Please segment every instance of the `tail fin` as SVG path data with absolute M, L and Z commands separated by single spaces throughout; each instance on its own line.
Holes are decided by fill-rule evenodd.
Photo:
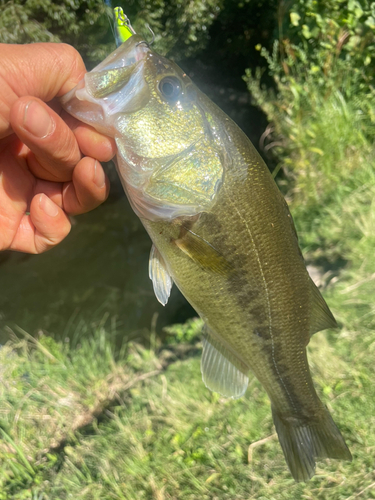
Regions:
M 320 458 L 332 458 L 352 461 L 352 456 L 340 432 L 336 426 L 332 418 L 326 409 L 322 413 L 322 417 L 317 421 L 300 421 L 296 418 L 286 418 L 281 415 L 272 406 L 272 413 L 274 422 L 281 446 L 289 469 L 293 477 L 297 482 L 309 480 L 315 473 L 315 459 Z

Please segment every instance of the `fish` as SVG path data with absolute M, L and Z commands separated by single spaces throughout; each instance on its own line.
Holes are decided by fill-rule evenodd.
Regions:
M 134 34 L 95 68 L 73 89 L 60 100 L 64 109 L 73 116 L 114 139 L 117 146 L 116 167 L 130 204 L 153 241 L 149 263 L 149 273 L 157 299 L 165 306 L 174 283 L 204 321 L 203 351 L 201 361 L 202 378 L 208 388 L 226 397 L 239 398 L 245 394 L 251 373 L 259 380 L 270 398 L 273 420 L 286 462 L 296 482 L 309 480 L 315 473 L 316 460 L 327 458 L 351 460 L 351 453 L 327 409 L 316 394 L 309 368 L 306 348 L 313 333 L 338 326 L 332 313 L 308 273 L 299 247 L 297 233 L 287 204 L 262 158 L 242 130 L 194 84 L 190 78 L 176 63 L 154 51 L 140 35 Z

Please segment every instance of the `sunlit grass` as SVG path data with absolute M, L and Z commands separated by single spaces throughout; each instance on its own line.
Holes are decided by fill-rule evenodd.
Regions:
M 98 499 L 246 499 L 297 499 L 301 498 L 342 500 L 359 491 L 373 482 L 375 451 L 375 437 L 369 430 L 375 427 L 375 390 L 372 385 L 372 363 L 364 363 L 358 355 L 365 340 L 352 347 L 351 323 L 338 334 L 316 334 L 311 343 L 310 356 L 313 375 L 321 394 L 341 429 L 353 453 L 353 463 L 326 461 L 318 464 L 317 475 L 307 484 L 295 484 L 288 471 L 278 442 L 273 438 L 254 446 L 248 455 L 248 446 L 274 434 L 268 398 L 258 382 L 253 378 L 245 397 L 239 400 L 225 399 L 209 392 L 202 383 L 199 365 L 201 347 L 199 341 L 200 322 L 174 328 L 182 343 L 189 339 L 190 345 L 176 343 L 156 352 L 134 345 L 119 353 L 113 352 L 115 333 L 101 328 L 74 347 L 43 337 L 36 342 L 26 339 L 15 338 L 0 350 L 2 371 L 0 469 L 0 499 Z M 372 498 L 373 490 L 369 487 L 360 498 Z

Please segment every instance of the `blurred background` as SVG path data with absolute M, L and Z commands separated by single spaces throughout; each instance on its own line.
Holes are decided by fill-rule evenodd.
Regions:
M 108 201 L 92 213 L 74 218 L 72 231 L 67 239 L 50 253 L 34 256 L 3 252 L 0 256 L 1 289 L 0 294 L 0 344 L 9 337 L 9 328 L 16 324 L 31 333 L 44 332 L 61 338 L 74 335 L 79 337 L 89 324 L 98 324 L 108 319 L 116 323 L 120 338 L 147 340 L 152 323 L 160 335 L 164 325 L 183 321 L 195 314 L 175 286 L 167 308 L 163 308 L 155 299 L 148 273 L 148 260 L 151 243 L 148 236 L 127 202 L 112 162 L 106 166 L 111 182 L 111 193 Z M 233 4 L 224 5 L 221 1 L 199 2 L 130 2 L 123 6 L 136 31 L 151 36 L 144 24 L 149 23 L 156 35 L 155 49 L 175 59 L 188 73 L 199 87 L 238 123 L 257 145 L 267 123 L 264 113 L 253 105 L 243 76 L 247 67 L 266 66 L 255 45 L 260 42 L 271 48 L 277 22 L 275 14 L 276 2 Z M 27 43 L 40 41 L 65 42 L 74 46 L 83 57 L 89 70 L 114 49 L 112 9 L 101 0 L 85 2 L 77 1 L 56 2 L 46 1 L 22 2 L 2 2 L 0 17 L 0 41 L 7 43 Z
M 112 26 L 112 7 L 122 6 L 137 32 L 150 38 L 146 23 L 155 31 L 155 50 L 175 60 L 191 77 L 195 83 L 245 131 L 266 161 L 291 208 L 308 268 L 339 322 L 339 330 L 315 334 L 309 346 L 310 363 L 317 388 L 346 438 L 355 460 L 350 464 L 333 461 L 319 463 L 316 476 L 307 484 L 293 484 L 274 435 L 268 398 L 254 379 L 245 399 L 228 401 L 204 389 L 199 370 L 201 323 L 188 319 L 196 315 L 175 287 L 165 309 L 156 301 L 148 275 L 149 238 L 127 202 L 112 163 L 105 165 L 112 184 L 109 200 L 93 212 L 74 218 L 72 231 L 63 243 L 46 254 L 35 256 L 0 252 L 0 345 L 9 341 L 0 351 L 0 500 L 99 499 L 299 499 L 360 500 L 375 498 L 375 390 L 374 386 L 375 322 L 375 166 L 374 143 L 375 111 L 375 3 L 368 0 L 135 0 L 108 5 L 101 0 L 0 0 L 0 43 L 66 42 L 77 48 L 90 70 L 115 48 Z

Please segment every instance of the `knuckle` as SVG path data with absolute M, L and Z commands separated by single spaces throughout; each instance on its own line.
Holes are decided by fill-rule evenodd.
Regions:
M 82 58 L 77 50 L 72 46 L 63 42 L 60 46 L 61 52 L 61 56 L 59 59 L 59 63 L 62 67 L 63 71 L 64 70 L 68 69 L 70 73 L 74 74 L 80 71 L 84 65 Z M 68 68 L 66 67 L 68 63 Z
M 48 44 L 48 50 L 50 54 L 50 60 L 53 61 L 53 69 L 55 74 L 65 76 L 67 80 L 73 78 L 78 82 L 83 76 L 86 70 L 82 57 L 76 49 L 70 45 L 65 43 L 60 43 L 56 44 Z
M 73 134 L 69 128 L 64 124 L 55 136 L 55 142 L 53 153 L 54 158 L 58 161 L 69 167 L 73 167 L 77 164 L 81 157 L 78 146 L 75 139 Z
M 53 51 L 55 57 L 54 61 L 64 72 L 68 69 L 76 68 L 78 64 L 83 60 L 77 50 L 72 46 L 68 44 L 64 43 L 59 43 L 57 44 L 52 44 L 48 47 Z
M 68 218 L 66 218 L 66 221 L 59 226 L 59 230 L 55 233 L 39 235 L 40 236 L 36 241 L 35 247 L 38 254 L 45 252 L 53 248 L 67 237 L 71 229 L 71 225 Z

